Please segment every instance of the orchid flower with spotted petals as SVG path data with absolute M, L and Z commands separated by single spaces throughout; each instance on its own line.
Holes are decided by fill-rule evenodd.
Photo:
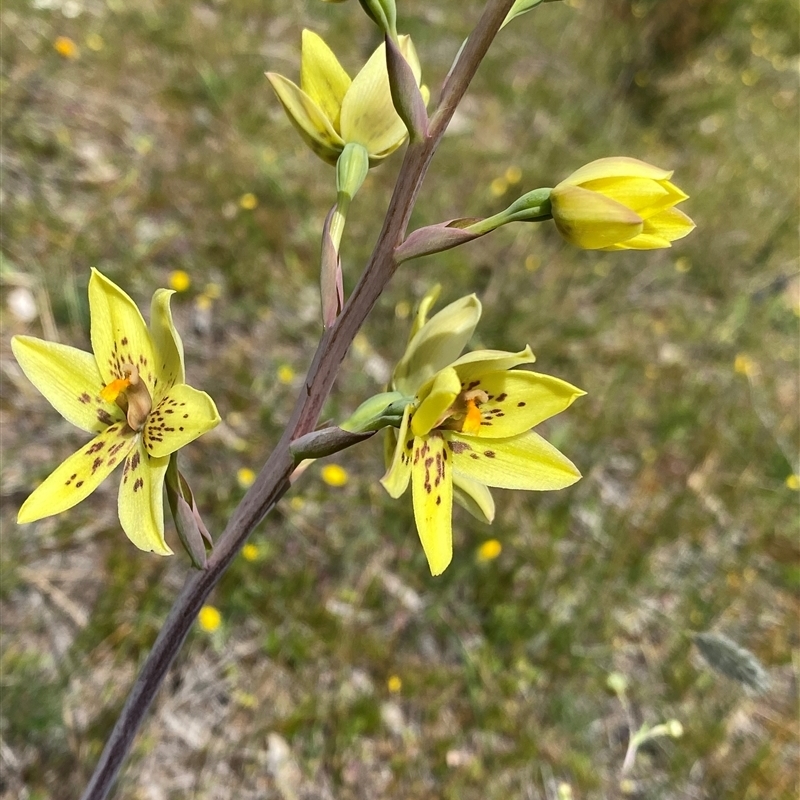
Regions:
M 96 437 L 61 464 L 25 501 L 18 514 L 18 523 L 28 523 L 67 510 L 86 498 L 119 464 L 124 464 L 118 502 L 119 520 L 128 538 L 140 549 L 166 555 L 173 553 L 164 539 L 163 486 L 170 455 L 217 425 L 221 418 L 211 397 L 185 384 L 183 345 L 172 321 L 169 290 L 157 289 L 152 300 L 150 329 L 129 295 L 94 269 L 89 282 L 92 353 L 26 336 L 13 337 L 12 350 L 26 376 L 65 419 Z
M 300 86 L 281 75 L 269 71 L 266 75 L 290 120 L 305 141 L 318 156 L 334 166 L 347 143 L 361 144 L 368 153 L 370 165 L 375 165 L 400 147 L 407 137 L 407 129 L 395 110 L 391 95 L 384 43 L 379 46 L 352 81 L 323 39 L 311 31 L 304 30 L 302 36 L 301 69 Z M 422 77 L 419 59 L 409 36 L 398 36 L 398 47 L 411 67 L 418 86 Z M 427 101 L 429 94 L 427 88 L 421 87 L 423 98 Z
M 517 353 L 482 349 L 459 356 L 480 319 L 481 305 L 474 295 L 462 298 L 427 320 L 427 313 L 439 292 L 437 286 L 421 303 L 405 355 L 393 374 L 392 388 L 415 399 L 405 409 L 399 431 L 390 438 L 394 446 L 390 465 L 382 483 L 392 498 L 401 496 L 411 481 L 415 523 L 433 576 L 442 573 L 452 559 L 452 505 L 454 499 L 479 519 L 490 523 L 494 516 L 494 502 L 488 487 L 528 490 L 552 490 L 567 487 L 581 478 L 575 465 L 530 428 L 568 408 L 583 391 L 555 377 L 515 368 L 535 361 L 529 346 Z

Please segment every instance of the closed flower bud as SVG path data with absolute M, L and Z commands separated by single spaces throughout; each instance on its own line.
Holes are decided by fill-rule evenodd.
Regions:
M 618 250 L 627 249 L 657 249 L 671 246 L 671 242 L 686 236 L 695 226 L 691 219 L 674 207 L 689 197 L 670 182 L 671 172 L 632 158 L 613 157 L 596 160 L 579 169 L 555 187 L 550 194 L 552 216 L 560 233 L 568 242 L 584 249 Z

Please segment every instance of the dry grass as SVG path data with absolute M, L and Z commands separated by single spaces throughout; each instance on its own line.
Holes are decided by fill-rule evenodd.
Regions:
M 643 747 L 623 789 L 646 798 L 792 798 L 797 791 L 797 494 L 786 480 L 798 470 L 797 80 L 797 12 L 778 0 L 545 5 L 502 32 L 435 161 L 413 224 L 496 211 L 519 191 L 553 183 L 592 157 L 625 152 L 674 169 L 699 230 L 669 252 L 606 254 L 572 252 L 547 225 L 505 229 L 470 246 L 402 268 L 348 359 L 326 413 L 338 419 L 380 387 L 406 333 L 408 307 L 438 280 L 448 300 L 477 289 L 486 308 L 477 346 L 534 348 L 539 368 L 588 389 L 588 396 L 544 432 L 582 468 L 585 478 L 570 491 L 538 496 L 499 492 L 498 519 L 490 530 L 457 513 L 455 562 L 440 580 L 428 577 L 408 502 L 389 501 L 378 484 L 382 450 L 375 440 L 338 458 L 351 477 L 342 489 L 325 486 L 315 466 L 253 537 L 257 559 L 239 559 L 212 597 L 224 620 L 216 634 L 194 632 L 160 694 L 119 783 L 119 798 L 460 798 L 616 798 L 630 727 L 678 718 L 686 735 Z M 129 687 L 189 567 L 187 558 L 153 559 L 130 547 L 115 522 L 115 481 L 63 516 L 18 529 L 13 514 L 32 486 L 83 440 L 25 381 L 10 355 L 9 337 L 23 331 L 87 347 L 86 282 L 96 265 L 144 304 L 175 268 L 188 271 L 193 285 L 175 301 L 192 383 L 215 396 L 225 425 L 185 451 L 182 462 L 212 530 L 217 532 L 242 493 L 236 470 L 262 463 L 290 410 L 319 329 L 315 278 L 320 225 L 333 197 L 333 175 L 304 150 L 262 78 L 266 68 L 297 77 L 300 28 L 323 32 L 352 71 L 372 49 L 376 36 L 356 6 L 270 2 L 146 3 L 7 0 L 3 8 L 2 446 L 2 798 L 77 798 Z M 402 2 L 401 26 L 415 37 L 429 85 L 438 86 L 479 4 Z M 711 671 L 691 644 L 691 631 L 721 631 L 753 652 L 767 669 L 771 687 L 758 697 Z M 372 172 L 351 212 L 345 246 L 346 288 L 351 287 L 376 235 L 398 158 Z M 605 684 L 610 672 L 623 673 L 629 685 L 630 717 Z M 491 536 L 504 544 L 499 559 L 480 564 L 476 548 Z M 523 176 L 500 197 L 489 188 L 511 165 Z M 52 48 L 58 35 L 74 39 L 80 58 L 66 59 Z M 197 303 L 209 283 L 220 292 L 208 310 Z M 252 211 L 238 205 L 247 191 L 259 198 Z M 18 304 L 33 300 L 36 318 L 26 319 Z M 286 383 L 276 376 L 288 364 L 297 376 Z

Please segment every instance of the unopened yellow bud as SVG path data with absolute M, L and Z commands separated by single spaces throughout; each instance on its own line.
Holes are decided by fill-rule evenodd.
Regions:
M 671 246 L 671 242 L 686 236 L 695 226 L 690 218 L 674 207 L 689 197 L 670 182 L 671 172 L 631 158 L 614 157 L 596 160 L 579 169 L 553 189 L 550 195 L 552 216 L 559 231 L 568 242 L 584 249 L 620 250 L 625 249 L 657 249 Z

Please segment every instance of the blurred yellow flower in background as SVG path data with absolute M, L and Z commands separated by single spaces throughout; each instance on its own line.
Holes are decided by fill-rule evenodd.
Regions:
M 349 476 L 346 470 L 341 466 L 337 464 L 328 464 L 323 467 L 321 471 L 321 476 L 323 481 L 330 486 L 335 487 L 340 487 L 346 485 L 349 479 Z
M 502 544 L 496 539 L 489 539 L 481 544 L 478 549 L 477 556 L 478 561 L 487 562 L 495 559 L 502 553 Z
M 170 288 L 179 293 L 187 291 L 191 285 L 191 279 L 188 273 L 183 270 L 175 270 L 170 273 L 168 281 Z
M 204 605 L 198 614 L 198 623 L 201 629 L 206 632 L 211 633 L 215 632 L 220 627 L 221 621 L 221 615 L 218 609 L 210 605 Z
M 71 38 L 64 36 L 59 36 L 54 41 L 53 46 L 57 53 L 64 58 L 73 60 L 79 58 L 80 53 L 77 45 Z

